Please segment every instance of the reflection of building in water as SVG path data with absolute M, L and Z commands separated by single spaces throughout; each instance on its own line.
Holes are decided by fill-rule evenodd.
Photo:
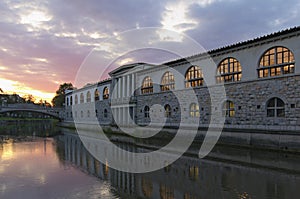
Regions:
M 281 130 L 299 130 L 300 116 L 300 93 L 298 93 L 300 68 L 298 64 L 300 60 L 300 49 L 299 45 L 300 37 L 300 27 L 298 27 L 262 37 L 210 51 L 206 53 L 191 56 L 185 59 L 181 59 L 158 65 L 143 63 L 124 65 L 110 72 L 111 79 L 87 86 L 67 93 L 66 98 L 66 108 L 65 121 L 76 121 L 86 123 L 98 121 L 103 124 L 111 124 L 116 123 L 120 125 L 143 124 L 149 123 L 153 105 L 160 104 L 159 112 L 166 119 L 167 125 L 173 126 L 179 123 L 182 118 L 190 118 L 185 125 L 197 125 L 193 118 L 199 118 L 200 127 L 207 127 L 213 112 L 218 112 L 226 118 L 225 128 Z M 221 88 L 224 83 L 227 98 L 212 107 L 210 95 L 208 88 Z M 192 87 L 195 92 L 199 103 L 188 103 L 188 92 Z M 151 118 L 152 123 L 162 123 L 162 118 L 155 116 Z M 175 94 L 187 97 L 180 105 Z M 220 95 L 216 92 L 216 98 Z
M 243 166 L 227 162 L 218 162 L 210 160 L 202 160 L 196 157 L 182 157 L 174 163 L 166 168 L 154 172 L 142 174 L 135 174 L 122 172 L 109 168 L 107 164 L 101 163 L 91 156 L 82 144 L 78 136 L 66 134 L 59 139 L 64 143 L 64 149 L 65 159 L 92 175 L 96 176 L 101 179 L 109 181 L 117 190 L 122 198 L 178 199 L 222 198 L 283 198 L 294 198 L 300 194 L 298 187 L 300 180 L 300 176 L 283 172 L 248 166 Z M 122 144 L 122 149 L 140 152 L 148 150 L 129 144 Z M 120 158 L 127 159 L 122 154 L 118 154 Z

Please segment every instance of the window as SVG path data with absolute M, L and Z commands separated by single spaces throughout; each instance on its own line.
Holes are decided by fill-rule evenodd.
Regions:
M 144 116 L 145 118 L 149 118 L 150 116 L 149 111 L 150 113 L 150 109 L 149 106 L 145 106 L 144 109 Z
M 69 98 L 67 96 L 67 104 L 65 105 L 69 106 Z
M 84 103 L 84 96 L 82 92 L 80 95 L 80 104 Z
M 185 78 L 185 86 L 186 88 L 193 87 L 198 87 L 203 85 L 203 74 L 201 68 L 197 66 L 191 66 L 186 73 Z
M 98 90 L 99 89 L 96 89 L 94 94 L 95 98 L 94 100 L 97 101 L 99 101 L 100 94 Z
M 91 95 L 90 91 L 88 91 L 86 97 L 87 101 L 88 102 L 86 103 L 91 102 Z
M 190 166 L 189 169 L 189 178 L 192 180 L 197 180 L 199 176 L 199 167 L 195 166 Z
M 164 108 L 165 110 L 165 116 L 166 118 L 170 118 L 171 116 L 171 108 L 169 104 L 167 104 L 167 106 L 166 104 Z
M 229 57 L 225 59 L 219 64 L 217 71 L 217 83 L 230 82 L 240 81 L 242 76 L 242 68 L 240 62 L 234 58 L 230 57 Z
M 75 95 L 75 104 L 78 104 L 78 97 L 79 96 Z
M 142 94 L 153 93 L 153 84 L 152 79 L 148 76 L 146 77 L 145 77 L 142 83 L 141 92 Z
M 193 102 L 190 106 L 190 117 L 200 117 L 199 106 L 198 104 L 194 103 Z
M 143 176 L 142 181 L 142 189 L 143 193 L 146 198 L 151 198 L 153 190 L 153 186 L 151 182 L 151 180 L 150 182 L 147 178 L 146 180 Z
M 175 198 L 174 194 L 174 190 L 172 188 L 165 186 L 167 185 L 161 184 L 160 187 L 160 198 L 163 199 L 173 199 Z
M 175 82 L 174 75 L 170 72 L 166 72 L 163 76 L 161 82 L 161 86 L 160 84 L 161 91 L 165 91 L 172 90 L 175 88 Z
M 83 118 L 83 111 L 81 111 L 81 118 Z
M 109 99 L 109 91 L 108 87 L 105 87 L 103 90 L 103 99 Z
M 258 70 L 258 76 L 259 78 L 268 77 L 279 76 L 281 75 L 294 73 L 295 69 L 295 61 L 293 53 L 287 48 L 283 47 L 275 47 L 264 53 L 265 54 L 261 57 Z
M 279 98 L 275 98 L 277 97 L 270 99 L 267 103 L 267 117 L 285 117 L 285 103 Z
M 70 100 L 70 106 L 74 105 L 73 104 L 73 97 L 71 95 Z
M 233 117 L 235 116 L 235 112 L 234 103 L 231 101 L 226 101 L 225 103 L 224 101 L 223 108 L 223 115 L 227 117 Z
M 104 109 L 104 113 L 103 114 L 104 118 L 107 118 L 108 117 L 108 113 L 107 109 Z
M 90 112 L 91 111 L 87 110 L 87 115 L 88 119 L 90 116 Z

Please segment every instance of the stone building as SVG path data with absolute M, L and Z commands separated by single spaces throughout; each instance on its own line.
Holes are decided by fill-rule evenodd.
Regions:
M 217 113 L 218 117 L 224 118 L 224 128 L 233 129 L 248 129 L 292 131 L 300 130 L 300 67 L 296 64 L 300 62 L 300 26 L 290 29 L 210 51 L 158 65 L 153 65 L 145 63 L 139 63 L 122 66 L 109 73 L 112 79 L 72 91 L 66 95 L 66 121 L 71 121 L 75 118 L 81 118 L 80 121 L 88 123 L 92 121 L 91 115 L 95 116 L 100 123 L 104 124 L 133 125 L 146 125 L 150 123 L 159 124 L 163 121 L 167 126 L 188 126 L 195 125 L 201 128 L 207 128 L 212 121 L 212 115 Z M 191 102 L 191 91 L 195 94 L 198 102 Z

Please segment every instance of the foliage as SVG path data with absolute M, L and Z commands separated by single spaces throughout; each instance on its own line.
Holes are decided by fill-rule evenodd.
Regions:
M 73 83 L 65 83 L 60 85 L 58 90 L 56 92 L 56 96 L 52 99 L 52 103 L 54 107 L 62 107 L 64 105 L 65 97 L 65 91 L 68 90 L 73 90 L 75 89 L 72 84 Z

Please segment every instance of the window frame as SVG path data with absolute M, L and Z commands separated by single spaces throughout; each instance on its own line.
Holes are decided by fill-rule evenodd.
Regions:
M 94 99 L 95 101 L 99 101 L 100 99 L 100 93 L 98 89 L 95 89 L 94 94 Z
M 270 98 L 267 102 L 266 104 L 267 116 L 269 118 L 285 118 L 285 106 L 286 104 L 281 98 L 277 97 L 272 97 L 274 98 Z M 284 105 L 282 106 L 278 106 L 278 103 L 282 103 Z M 274 99 L 273 105 L 274 103 L 274 106 L 270 106 L 270 102 L 271 104 Z M 279 115 L 281 114 L 277 112 L 280 110 L 282 115 Z
M 80 95 L 80 104 L 83 104 L 84 102 L 84 94 L 82 92 Z
M 274 46 L 265 51 L 262 55 L 259 60 L 257 71 L 258 78 L 276 77 L 295 73 L 295 58 L 294 54 L 289 48 L 282 46 Z M 285 61 L 286 56 L 284 55 L 287 55 L 287 61 Z
M 194 118 L 199 118 L 200 116 L 200 109 L 199 104 L 195 103 L 191 103 L 189 109 L 189 117 Z
M 165 115 L 164 113 L 165 118 L 171 118 L 172 114 L 172 109 L 170 105 L 168 104 L 167 103 L 164 107 L 164 111 Z
M 199 66 L 195 65 L 194 65 L 190 67 L 189 67 L 186 72 L 185 77 L 185 88 L 188 88 L 199 87 L 203 86 L 204 82 L 203 74 L 202 70 Z
M 91 102 L 91 92 L 89 90 L 86 95 L 86 102 L 89 103 Z
M 169 71 L 168 71 L 164 73 L 161 79 L 161 81 L 160 88 L 161 92 L 165 92 L 167 91 L 174 90 L 175 88 L 175 77 L 173 73 Z
M 146 105 L 144 108 L 144 118 L 150 118 L 150 107 Z
M 103 97 L 102 95 L 103 99 L 103 100 L 108 99 L 109 99 L 109 90 L 107 86 L 106 85 L 103 89 Z
M 153 93 L 153 82 L 150 76 L 147 76 L 143 79 L 141 89 L 141 94 L 148 94 Z
M 217 83 L 224 83 L 237 82 L 241 81 L 242 77 L 242 66 L 240 62 L 236 58 L 232 57 L 227 57 L 220 62 L 217 68 L 217 72 L 216 79 Z
M 230 100 L 226 100 L 223 104 L 222 109 L 222 115 L 228 118 L 230 118 L 235 117 L 236 113 L 235 106 L 234 102 Z

